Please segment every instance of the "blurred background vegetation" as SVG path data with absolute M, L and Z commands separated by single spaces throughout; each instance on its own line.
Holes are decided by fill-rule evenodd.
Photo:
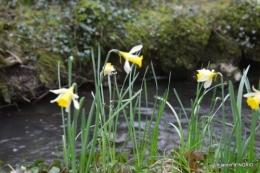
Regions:
M 96 52 L 98 45 L 100 45 L 102 56 L 105 60 L 107 52 L 113 48 L 128 52 L 134 45 L 143 44 L 145 48 L 141 51 L 144 56 L 143 67 L 139 69 L 140 77 L 152 60 L 158 75 L 167 75 L 171 70 L 173 78 L 177 79 L 190 78 L 201 64 L 207 65 L 209 61 L 217 66 L 224 63 L 238 68 L 241 59 L 250 59 L 254 62 L 260 62 L 259 48 L 260 28 L 260 6 L 256 0 L 185 0 L 144 0 L 140 1 L 132 0 L 33 0 L 1 0 L 0 5 L 0 103 L 6 103 L 10 104 L 20 100 L 34 102 L 45 96 L 50 88 L 57 88 L 57 62 L 61 62 L 61 70 L 66 78 L 66 63 L 69 56 L 74 56 L 75 79 L 77 83 L 91 83 L 92 76 L 91 59 L 91 48 Z M 125 72 L 117 54 L 109 60 L 115 65 L 118 72 L 118 79 L 124 78 Z

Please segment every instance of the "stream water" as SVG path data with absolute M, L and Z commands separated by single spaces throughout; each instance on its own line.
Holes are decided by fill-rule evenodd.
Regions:
M 25 104 L 18 104 L 19 108 L 13 107 L 0 111 L 0 160 L 4 161 L 4 163 L 13 165 L 17 163 L 31 163 L 42 157 L 44 159 L 49 162 L 61 155 L 62 118 L 61 120 L 60 108 L 56 104 L 51 104 L 49 101 L 57 96 L 56 95 L 50 94 L 35 105 Z M 169 123 L 177 124 L 176 120 L 171 110 L 166 106 L 159 126 L 160 130 L 158 139 L 159 148 L 162 150 L 170 151 L 179 139 L 176 131 Z M 178 114 L 182 110 L 173 91 L 173 87 L 176 89 L 188 115 L 191 111 L 191 99 L 195 99 L 196 82 L 176 82 L 172 81 L 168 100 Z M 148 81 L 148 90 L 148 107 L 142 107 L 140 110 L 142 115 L 144 115 L 143 122 L 141 122 L 141 128 L 145 123 L 145 116 L 149 116 L 152 114 L 156 91 L 156 87 L 152 81 Z M 248 135 L 250 131 L 251 115 L 251 111 L 246 104 L 244 98 L 243 103 L 242 117 L 243 129 Z M 123 116 L 119 118 L 119 122 L 117 138 L 118 148 L 124 140 L 128 130 Z M 204 99 L 201 105 L 199 114 L 204 115 L 208 113 L 211 101 L 212 94 L 210 92 Z M 87 88 L 81 88 L 79 93 L 80 97 L 85 96 L 86 100 L 84 106 L 88 111 L 91 101 L 92 103 L 92 97 L 90 93 L 91 89 Z M 159 80 L 159 86 L 158 95 L 162 96 L 167 87 L 168 79 L 164 80 Z M 225 108 L 227 121 L 231 122 L 232 118 L 232 114 L 229 101 L 228 99 Z M 215 129 L 214 134 L 219 138 L 221 134 L 221 123 L 215 122 L 211 122 Z M 260 132 L 258 129 L 256 140 L 256 148 L 259 153 L 260 151 Z M 187 127 L 188 123 L 184 115 L 180 117 L 185 132 L 187 132 Z M 215 118 L 221 119 L 221 109 L 216 113 Z M 130 143 L 126 145 L 126 149 L 131 149 L 131 144 Z M 108 94 L 108 89 L 105 89 L 105 94 Z M 138 126 L 137 121 L 135 126 Z

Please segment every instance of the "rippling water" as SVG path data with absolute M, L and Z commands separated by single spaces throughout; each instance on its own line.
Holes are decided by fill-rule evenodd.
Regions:
M 19 105 L 19 110 L 15 107 L 0 111 L 0 160 L 13 165 L 17 163 L 23 163 L 24 160 L 27 163 L 31 163 L 41 157 L 47 161 L 51 162 L 53 159 L 57 159 L 57 155 L 61 156 L 61 147 L 62 121 L 60 113 L 60 108 L 55 104 L 50 104 L 49 100 L 55 98 L 55 95 L 50 95 L 39 102 L 35 105 L 31 105 L 27 104 Z M 168 124 L 171 123 L 177 125 L 176 119 L 167 105 L 162 117 L 159 128 L 159 146 L 161 150 L 170 151 L 179 140 L 178 135 L 173 127 Z M 191 100 L 195 98 L 195 93 L 196 83 L 182 82 L 172 82 L 168 100 L 174 108 L 177 113 L 181 112 L 181 109 L 172 88 L 176 89 L 183 103 L 185 110 L 188 114 L 191 112 L 190 106 Z M 154 83 L 149 82 L 148 86 L 149 100 L 148 107 L 141 107 L 140 111 L 143 116 L 143 120 L 140 127 L 144 129 L 146 116 L 152 116 L 154 101 L 154 96 L 156 92 Z M 119 128 L 116 141 L 119 149 L 124 141 L 128 131 L 127 127 L 123 116 L 119 118 Z M 243 123 L 244 126 L 243 130 L 249 134 L 251 121 L 251 110 L 246 105 L 244 99 L 243 102 L 244 107 L 242 111 Z M 200 115 L 204 115 L 208 113 L 212 95 L 208 94 L 209 97 L 205 97 L 200 108 Z M 87 111 L 92 99 L 89 89 L 84 90 L 81 88 L 80 96 L 85 96 L 86 98 L 84 106 Z M 167 80 L 161 80 L 159 83 L 159 96 L 162 96 L 167 86 Z M 222 125 L 216 122 L 212 122 L 215 128 L 215 135 L 220 138 Z M 232 118 L 231 108 L 229 106 L 229 102 L 228 100 L 225 108 L 226 112 L 227 120 L 231 122 Z M 188 122 L 182 114 L 181 121 L 186 134 Z M 257 131 L 256 143 L 257 149 L 260 153 L 260 132 Z M 214 117 L 221 119 L 221 109 Z M 129 141 L 126 145 L 126 149 L 131 149 L 131 144 Z M 135 122 L 134 126 L 139 127 L 138 122 Z M 154 126 L 155 122 L 151 125 Z

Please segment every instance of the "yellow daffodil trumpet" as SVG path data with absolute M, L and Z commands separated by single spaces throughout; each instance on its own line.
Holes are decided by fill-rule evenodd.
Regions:
M 218 74 L 213 71 L 215 70 L 210 70 L 212 71 L 204 69 L 203 69 L 201 70 L 196 70 L 198 71 L 197 78 L 197 82 L 204 82 L 204 87 L 205 89 L 209 87 L 210 87 L 210 86 L 212 83 L 213 78 Z
M 128 53 L 126 52 L 118 51 L 119 55 L 123 57 L 125 60 L 124 71 L 125 69 L 126 73 L 128 73 L 132 70 L 131 69 L 129 61 L 139 66 L 140 67 L 142 67 L 142 64 L 143 56 L 138 56 L 133 54 L 141 50 L 143 46 L 141 45 L 137 45 L 139 46 L 134 46 Z
M 122 57 L 131 62 L 139 66 L 140 67 L 142 67 L 142 64 L 143 56 L 138 56 L 128 53 L 119 51 L 119 53 Z
M 49 101 L 52 103 L 57 102 L 60 107 L 64 107 L 66 112 L 69 112 L 69 108 L 70 108 L 71 101 L 73 101 L 74 107 L 77 109 L 79 109 L 79 104 L 77 100 L 79 97 L 78 95 L 73 93 L 74 87 L 74 85 L 71 86 L 71 87 L 67 89 L 68 88 L 63 88 L 55 90 L 50 90 L 50 92 L 53 92 L 55 94 L 59 94 L 57 98 L 53 100 Z
M 111 63 L 107 62 L 109 63 L 106 63 L 105 67 L 103 67 L 103 70 L 104 76 L 107 75 L 117 74 L 116 73 L 116 71 L 114 67 Z
M 247 98 L 247 103 L 251 108 L 252 109 L 257 110 L 259 109 L 260 99 L 260 91 L 257 90 L 253 87 L 255 86 L 252 86 L 252 90 L 255 92 L 248 93 L 243 96 Z

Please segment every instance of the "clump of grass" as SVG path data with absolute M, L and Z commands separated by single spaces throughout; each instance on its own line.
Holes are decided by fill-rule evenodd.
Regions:
M 24 167 L 12 168 L 12 172 L 26 171 L 30 170 L 33 172 L 51 172 L 55 173 L 64 172 L 80 173 L 87 172 L 182 172 L 245 172 L 247 171 L 252 173 L 258 171 L 260 164 L 255 148 L 255 135 L 260 125 L 257 123 L 259 119 L 260 113 L 259 109 L 252 111 L 251 132 L 249 136 L 243 133 L 242 124 L 242 104 L 244 87 L 250 93 L 250 84 L 246 76 L 249 69 L 249 67 L 245 70 L 239 86 L 238 92 L 235 94 L 233 84 L 229 81 L 228 88 L 228 94 L 225 93 L 223 79 L 220 74 L 221 83 L 210 87 L 198 83 L 195 100 L 191 100 L 191 111 L 190 116 L 186 111 L 176 90 L 173 90 L 180 105 L 182 112 L 178 114 L 167 100 L 170 89 L 170 77 L 169 75 L 168 87 L 162 96 L 158 96 L 158 83 L 156 79 L 156 74 L 151 63 L 151 69 L 154 76 L 156 88 L 156 93 L 152 115 L 146 118 L 144 129 L 141 124 L 142 120 L 142 116 L 140 111 L 142 106 L 142 100 L 145 100 L 145 107 L 148 107 L 148 97 L 147 84 L 144 76 L 140 89 L 133 88 L 138 76 L 137 67 L 133 64 L 122 85 L 117 84 L 116 74 L 111 72 L 105 77 L 106 64 L 110 57 L 110 53 L 117 53 L 121 51 L 115 50 L 109 51 L 103 66 L 101 62 L 100 47 L 96 58 L 93 50 L 91 51 L 94 74 L 95 89 L 91 94 L 93 98 L 90 111 L 87 114 L 83 106 L 84 97 L 80 98 L 79 103 L 79 109 L 70 109 L 67 115 L 61 107 L 63 129 L 62 144 L 63 160 L 55 160 L 50 164 L 45 163 L 43 159 L 38 160 L 31 165 Z M 176 131 L 179 137 L 179 146 L 174 147 L 171 153 L 165 154 L 158 153 L 158 145 L 159 127 L 162 116 L 166 106 L 170 107 L 174 117 L 177 121 L 177 125 L 169 123 Z M 131 152 L 125 150 L 125 145 L 118 151 L 116 142 L 118 130 L 118 119 L 122 114 L 125 119 L 128 131 L 125 142 L 131 141 L 132 148 Z M 201 104 L 205 96 L 212 93 L 212 101 L 207 115 L 200 115 L 200 110 Z M 213 121 L 222 122 L 222 134 L 220 138 L 215 137 L 216 132 L 212 123 Z M 73 56 L 68 59 L 68 85 L 72 86 L 72 66 Z M 233 119 L 231 123 L 226 121 L 225 105 L 230 103 L 232 110 L 232 115 Z M 107 76 L 109 94 L 104 96 L 104 89 L 102 83 Z M 181 116 L 185 116 L 188 121 L 188 129 L 182 128 Z M 214 116 L 221 110 L 222 118 L 218 119 Z M 61 88 L 60 73 L 58 63 L 58 70 L 59 88 Z M 81 116 L 81 125 L 78 127 L 78 120 Z M 231 127 L 230 133 L 227 133 L 227 126 Z M 81 146 L 80 150 L 76 147 L 79 142 Z M 219 87 L 221 93 L 216 92 Z M 145 74 L 150 69 L 147 67 Z M 234 137 L 236 142 L 232 144 Z M 67 116 L 67 123 L 64 121 Z M 187 135 L 183 131 L 187 130 Z

